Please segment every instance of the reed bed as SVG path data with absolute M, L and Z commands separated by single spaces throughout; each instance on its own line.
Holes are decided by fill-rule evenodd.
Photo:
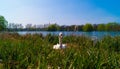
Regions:
M 67 48 L 65 49 L 55 50 L 53 49 L 53 45 L 58 43 L 58 36 L 49 34 L 46 36 L 42 36 L 42 34 L 35 34 L 31 35 L 31 34 L 22 35 L 22 36 L 16 33 L 3 33 L 5 34 L 0 34 L 0 68 L 7 69 L 119 69 L 120 67 L 120 36 L 110 37 L 112 36 L 106 36 L 99 40 L 94 44 L 94 42 L 91 38 L 83 36 L 64 36 L 63 40 L 64 41 L 62 42 L 67 44 Z

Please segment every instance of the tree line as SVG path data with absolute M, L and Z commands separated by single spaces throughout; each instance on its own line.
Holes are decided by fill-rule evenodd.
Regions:
M 86 23 L 85 25 L 73 25 L 67 26 L 69 25 L 63 25 L 61 26 L 57 24 L 51 24 L 47 27 L 38 28 L 34 27 L 27 27 L 23 28 L 22 24 L 12 24 L 8 24 L 7 20 L 3 17 L 5 16 L 0 16 L 0 31 L 6 30 L 7 31 L 83 31 L 87 32 L 98 31 L 120 31 L 120 23 L 114 22 L 110 22 L 106 24 L 105 23 L 97 24 Z M 8 25 L 12 26 L 10 27 L 8 27 Z
M 116 22 L 110 22 L 106 24 L 102 23 L 100 24 L 95 24 L 87 23 L 84 25 L 78 25 L 64 26 L 65 25 L 61 26 L 55 24 L 51 25 L 46 29 L 49 31 L 83 31 L 87 32 L 96 31 L 120 31 L 120 24 Z

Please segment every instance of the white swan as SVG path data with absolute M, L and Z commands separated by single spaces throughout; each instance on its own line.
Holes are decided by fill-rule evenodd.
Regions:
M 66 44 L 62 44 L 62 38 L 63 36 L 61 31 L 59 34 L 59 44 L 54 45 L 53 48 L 54 49 L 65 49 L 66 48 Z
M 61 44 L 57 44 L 53 46 L 53 49 L 65 49 L 66 48 L 66 44 L 62 44 L 62 46 L 59 45 Z

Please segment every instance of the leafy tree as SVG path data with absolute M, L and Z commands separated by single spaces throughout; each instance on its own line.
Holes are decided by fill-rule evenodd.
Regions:
M 98 24 L 94 24 L 92 25 L 93 27 L 93 31 L 97 31 L 97 28 Z
M 4 17 L 2 16 L 0 16 L 0 31 L 5 29 L 6 28 L 8 23 Z
M 74 31 L 75 30 L 75 26 L 77 25 L 72 25 L 70 26 L 69 27 L 69 31 Z
M 108 22 L 110 23 L 106 24 L 106 31 L 117 31 L 118 29 L 119 24 L 115 22 Z
M 119 23 L 113 22 L 112 22 L 112 29 L 111 27 L 112 31 L 119 31 Z
M 98 31 L 105 31 L 105 24 L 99 24 L 97 28 Z
M 87 24 L 83 26 L 83 31 L 84 31 L 88 32 L 93 31 L 93 26 L 91 24 L 87 23 Z
M 57 24 L 54 24 L 50 25 L 47 29 L 47 31 L 56 31 L 60 29 L 60 28 Z
M 60 27 L 60 31 L 67 31 L 67 26 L 63 25 L 61 26 Z
M 78 31 L 82 31 L 83 29 L 83 25 L 78 25 Z

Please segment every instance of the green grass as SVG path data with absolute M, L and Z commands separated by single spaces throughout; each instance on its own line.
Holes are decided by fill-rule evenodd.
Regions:
M 119 69 L 120 67 L 120 36 L 113 37 L 107 36 L 100 40 L 94 45 L 92 40 L 90 38 L 83 36 L 65 36 L 63 39 L 63 43 L 67 43 L 67 47 L 66 49 L 58 50 L 53 50 L 53 45 L 58 43 L 58 36 L 52 35 L 50 35 L 50 34 L 45 37 L 44 37 L 41 35 L 36 34 L 32 35 L 28 34 L 23 36 L 21 36 L 16 33 L 12 34 L 7 33 L 5 34 L 0 34 L 0 59 L 2 59 L 2 61 L 0 64 L 0 69 L 38 69 L 46 69 L 49 67 L 52 69 L 56 69 L 59 67 L 62 69 L 101 69 Z

